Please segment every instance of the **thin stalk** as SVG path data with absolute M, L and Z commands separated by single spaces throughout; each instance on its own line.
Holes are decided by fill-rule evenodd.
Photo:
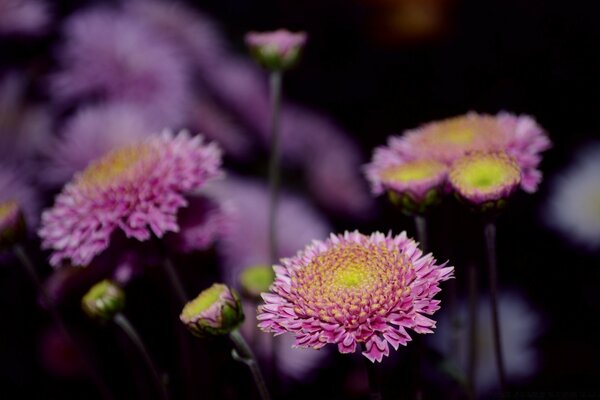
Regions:
M 372 362 L 366 358 L 364 358 L 365 365 L 369 384 L 369 400 L 382 400 L 383 398 L 381 387 L 381 371 L 378 364 Z M 363 351 L 366 351 L 366 347 L 363 342 L 361 345 Z
M 499 382 L 502 393 L 506 387 L 506 378 L 503 357 L 501 338 L 501 333 L 498 306 L 497 270 L 496 235 L 496 226 L 494 222 L 487 222 L 484 227 L 484 233 L 486 245 L 486 251 L 488 259 L 489 276 L 490 294 L 492 317 L 494 348 Z
M 160 397 L 163 400 L 168 400 L 169 396 L 163 379 L 161 378 L 161 374 L 158 369 L 137 331 L 126 317 L 125 315 L 119 312 L 114 316 L 113 321 L 127 336 L 134 345 L 142 357 L 146 366 L 151 373 Z
M 280 116 L 282 92 L 282 78 L 283 74 L 281 70 L 273 70 L 270 75 L 271 118 L 270 137 L 271 141 L 270 145 L 269 176 L 270 203 L 269 208 L 269 244 L 270 260 L 272 264 L 277 262 L 278 247 L 277 234 L 277 212 L 281 178 L 280 163 Z
M 242 362 L 248 366 L 251 371 L 254 380 L 262 400 L 270 400 L 269 392 L 259 366 L 253 353 L 246 341 L 237 329 L 230 332 L 229 336 L 234 344 L 235 348 L 232 353 L 232 356 L 238 361 Z
M 469 396 L 471 400 L 475 400 L 475 393 L 476 373 L 478 357 L 477 345 L 478 325 L 478 281 L 476 268 L 474 264 L 470 262 L 469 267 L 469 338 L 467 376 L 468 380 Z
M 425 254 L 428 250 L 428 244 L 427 227 L 426 218 L 421 215 L 415 215 L 414 218 L 417 236 L 417 240 L 419 241 L 421 249 Z
M 99 373 L 94 366 L 89 360 L 88 354 L 83 350 L 78 342 L 73 336 L 67 327 L 67 325 L 53 302 L 48 295 L 39 276 L 31 260 L 24 249 L 20 244 L 16 244 L 13 249 L 15 255 L 24 268 L 29 277 L 38 291 L 44 305 L 48 310 L 54 322 L 59 328 L 66 339 L 75 348 L 79 355 L 84 367 L 92 381 L 99 391 L 102 397 L 106 399 L 114 399 L 112 394 L 101 377 Z
M 173 263 L 169 257 L 165 257 L 163 265 L 168 279 L 174 293 L 181 307 L 185 305 L 188 299 L 185 289 L 181 280 L 177 272 Z
M 420 339 L 419 335 L 416 336 L 414 345 L 416 353 L 416 356 L 414 372 L 415 398 L 416 400 L 420 400 L 423 398 L 422 379 L 422 374 L 421 369 L 423 354 L 423 345 Z M 415 215 L 414 218 L 418 243 L 419 241 L 421 249 L 425 254 L 428 249 L 427 224 L 425 216 L 421 215 Z

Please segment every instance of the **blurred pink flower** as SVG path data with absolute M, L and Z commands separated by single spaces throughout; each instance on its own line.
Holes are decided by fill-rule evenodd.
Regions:
M 231 202 L 233 219 L 231 231 L 218 246 L 219 251 L 225 267 L 225 282 L 236 286 L 239 273 L 246 267 L 270 264 L 269 249 L 268 218 L 269 196 L 267 185 L 256 181 L 245 179 L 229 177 L 225 180 L 212 184 L 208 191 L 218 199 Z M 306 200 L 294 195 L 283 193 L 281 198 L 278 215 L 279 251 L 279 256 L 283 257 L 292 255 L 299 250 L 314 237 L 323 237 L 329 232 L 330 228 L 324 217 L 311 207 Z
M 76 100 L 89 97 L 130 102 L 145 108 L 149 116 L 153 118 L 165 128 L 179 126 L 184 122 L 190 106 L 190 76 L 186 61 L 182 56 L 178 48 L 173 47 L 162 35 L 140 20 L 124 13 L 106 8 L 97 8 L 77 13 L 67 21 L 65 31 L 65 42 L 60 53 L 62 69 L 51 78 L 52 93 L 59 101 Z
M 74 265 L 87 266 L 95 256 L 108 247 L 112 233 L 117 230 L 123 231 L 127 237 L 143 241 L 149 240 L 153 234 L 159 238 L 168 232 L 178 232 L 177 213 L 180 208 L 188 205 L 185 195 L 199 189 L 208 181 L 220 176 L 221 151 L 215 144 L 205 144 L 201 136 L 191 137 L 185 130 L 175 135 L 166 130 L 162 135 L 114 150 L 92 163 L 82 172 L 78 173 L 56 198 L 55 205 L 43 213 L 39 234 L 42 239 L 42 247 L 53 250 L 49 262 L 54 266 L 59 266 L 63 260 L 70 260 Z
M 47 159 L 46 167 L 42 172 L 42 179 L 46 182 L 52 184 L 62 184 L 72 178 L 75 173 L 84 169 L 94 160 L 99 158 L 114 149 L 138 142 L 152 134 L 156 134 L 162 130 L 158 125 L 151 122 L 142 108 L 131 104 L 123 103 L 109 103 L 82 108 L 64 124 L 60 137 L 54 139 L 45 151 Z
M 325 241 L 315 240 L 294 257 L 281 259 L 281 264 L 274 266 L 276 277 L 269 293 L 263 293 L 264 304 L 259 307 L 257 318 L 261 329 L 276 335 L 291 332 L 296 336 L 295 346 L 319 349 L 329 343 L 336 344 L 340 353 L 354 353 L 359 345 L 364 345 L 362 354 L 372 362 L 381 362 L 384 356 L 389 356 L 389 345 L 397 350 L 400 344 L 406 345 L 411 339 L 406 329 L 411 329 L 418 333 L 433 333 L 435 322 L 424 315 L 431 315 L 439 309 L 440 301 L 432 299 L 440 290 L 439 283 L 451 278 L 454 268 L 438 264 L 431 254 L 423 255 L 415 241 L 407 237 L 405 232 L 397 236 L 374 233 L 368 236 L 355 231 L 331 236 Z
M 44 33 L 50 21 L 50 14 L 46 3 L 38 0 L 0 0 L 0 35 L 15 34 L 32 35 L 36 35 Z
M 279 29 L 279 30 L 267 32 L 250 32 L 245 35 L 245 41 L 252 55 L 260 64 L 269 69 L 277 70 L 286 69 L 292 66 L 297 62 L 302 49 L 306 42 L 307 36 L 305 32 L 291 32 L 285 29 Z

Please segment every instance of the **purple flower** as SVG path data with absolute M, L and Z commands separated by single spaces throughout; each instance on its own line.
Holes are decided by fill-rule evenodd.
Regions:
M 0 0 L 0 35 L 24 34 L 25 35 L 37 35 L 43 33 L 50 21 L 50 17 L 47 5 L 39 0 Z
M 107 9 L 97 8 L 77 13 L 67 21 L 65 31 L 66 42 L 60 53 L 62 69 L 52 77 L 52 92 L 60 100 L 77 100 L 88 97 L 129 102 L 145 108 L 148 112 L 163 128 L 183 124 L 190 105 L 189 74 L 186 62 L 178 49 L 174 47 L 158 33 L 145 23 L 124 13 Z
M 108 247 L 112 233 L 119 229 L 128 237 L 143 241 L 149 240 L 153 234 L 160 239 L 166 232 L 178 232 L 177 211 L 188 204 L 185 195 L 201 188 L 207 181 L 220 176 L 221 151 L 215 144 L 204 144 L 201 136 L 191 137 L 185 130 L 176 135 L 166 131 L 160 136 L 152 137 L 141 142 L 114 150 L 89 165 L 83 172 L 76 174 L 74 178 L 57 197 L 54 206 L 42 214 L 42 226 L 39 232 L 43 247 L 53 251 L 49 262 L 55 267 L 65 260 L 70 260 L 74 265 L 87 266 L 94 257 Z
M 276 335 L 291 332 L 296 336 L 295 346 L 319 349 L 329 343 L 336 344 L 340 353 L 354 353 L 359 344 L 364 344 L 363 355 L 373 362 L 381 362 L 384 356 L 389 356 L 389 344 L 397 351 L 399 344 L 406 345 L 411 339 L 406 329 L 411 329 L 418 333 L 432 333 L 436 322 L 427 317 L 439 309 L 440 301 L 432 299 L 440 290 L 439 283 L 451 278 L 454 268 L 438 264 L 431 254 L 425 255 L 418 249 L 418 244 L 407 237 L 405 232 L 397 236 L 376 233 L 366 236 L 356 231 L 332 236 L 324 241 L 315 240 L 295 257 L 282 259 L 280 265 L 273 266 L 276 276 L 269 293 L 263 293 L 264 304 L 260 306 L 257 317 L 260 328 Z

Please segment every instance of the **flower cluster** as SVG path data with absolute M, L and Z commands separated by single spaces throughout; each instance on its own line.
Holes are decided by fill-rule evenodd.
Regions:
M 54 206 L 43 213 L 40 233 L 43 247 L 53 251 L 49 262 L 54 266 L 60 265 L 63 260 L 69 259 L 73 264 L 85 266 L 98 254 L 108 247 L 111 234 L 119 228 L 128 236 L 141 241 L 149 240 L 152 234 L 159 238 L 168 232 L 178 232 L 179 228 L 176 219 L 177 210 L 189 204 L 184 195 L 200 188 L 208 181 L 221 175 L 221 152 L 215 144 L 204 144 L 201 136 L 192 137 L 185 130 L 175 135 L 166 131 L 161 135 L 114 150 L 92 163 L 82 172 L 77 174 L 71 183 L 67 184 L 57 198 Z
M 372 361 L 382 361 L 383 357 L 389 355 L 389 345 L 397 349 L 400 344 L 406 345 L 411 339 L 406 329 L 411 329 L 418 333 L 432 333 L 436 322 L 427 317 L 439 309 L 439 301 L 432 298 L 440 291 L 439 283 L 452 277 L 453 267 L 438 265 L 431 254 L 423 255 L 416 242 L 408 238 L 405 233 L 395 236 L 377 233 L 367 236 L 356 231 L 338 235 L 331 235 L 327 241 L 315 241 L 294 257 L 283 259 L 280 265 L 274 266 L 276 277 L 269 293 L 263 293 L 264 305 L 259 306 L 258 321 L 261 329 L 279 334 L 294 332 L 296 339 L 295 346 L 320 349 L 328 343 L 336 344 L 341 353 L 353 353 L 359 344 L 363 346 L 363 355 Z
M 426 124 L 419 128 L 405 132 L 404 136 L 394 136 L 389 139 L 387 146 L 377 148 L 371 163 L 365 167 L 366 175 L 370 182 L 374 195 L 388 191 L 403 194 L 408 194 L 418 201 L 427 191 L 442 187 L 445 183 L 457 183 L 456 179 L 450 178 L 448 182 L 449 175 L 473 177 L 485 171 L 493 176 L 495 172 L 502 174 L 490 178 L 502 180 L 504 171 L 518 169 L 518 177 L 511 175 L 506 184 L 509 189 L 500 190 L 492 184 L 488 190 L 482 186 L 477 188 L 479 196 L 474 196 L 463 192 L 465 181 L 452 186 L 462 197 L 477 203 L 482 199 L 496 200 L 512 191 L 511 184 L 516 182 L 525 192 L 535 192 L 541 179 L 541 172 L 537 169 L 541 159 L 540 153 L 549 148 L 551 144 L 543 129 L 530 117 L 525 115 L 518 116 L 507 113 L 500 113 L 495 116 L 482 114 L 470 113 L 466 115 Z M 477 152 L 478 163 L 459 161 Z M 493 164 L 498 166 L 501 159 L 512 166 L 504 168 L 489 167 Z M 480 161 L 485 156 L 496 161 Z M 450 171 L 451 169 L 463 171 L 459 173 Z M 465 171 L 473 167 L 476 171 Z

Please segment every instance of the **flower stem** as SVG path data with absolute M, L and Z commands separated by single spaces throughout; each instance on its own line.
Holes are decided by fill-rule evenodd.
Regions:
M 280 117 L 282 90 L 282 82 L 283 72 L 280 70 L 273 70 L 270 75 L 271 119 L 271 124 L 269 174 L 270 203 L 269 208 L 269 243 L 270 261 L 273 265 L 277 260 L 278 249 L 277 236 L 277 211 L 281 177 L 280 164 Z
M 234 344 L 235 348 L 232 352 L 232 355 L 235 360 L 242 362 L 248 366 L 251 371 L 254 380 L 262 400 L 269 400 L 270 396 L 264 379 L 259 366 L 253 353 L 246 341 L 237 329 L 235 329 L 228 335 Z
M 496 226 L 494 222 L 487 222 L 484 227 L 484 233 L 488 260 L 489 276 L 490 294 L 492 317 L 493 332 L 494 348 L 500 389 L 502 393 L 506 386 L 506 380 L 501 339 L 501 333 L 499 317 L 498 304 L 497 271 L 496 236 Z
M 415 396 L 415 400 L 421 400 L 423 397 L 422 381 L 421 372 L 421 367 L 423 355 L 423 344 L 418 334 L 415 338 L 415 346 L 416 356 L 414 372 Z M 422 215 L 415 215 L 414 218 L 417 236 L 422 252 L 426 253 L 428 249 L 427 224 L 426 218 Z
M 78 353 L 82 362 L 92 381 L 99 391 L 102 397 L 106 399 L 115 399 L 97 370 L 90 361 L 87 353 L 75 339 L 67 327 L 67 325 L 54 303 L 49 297 L 35 268 L 31 260 L 24 249 L 20 244 L 16 244 L 13 249 L 15 255 L 24 268 L 29 277 L 38 291 L 44 306 L 47 308 L 54 322 L 59 328 L 62 334 Z
M 185 289 L 181 280 L 179 276 L 171 259 L 168 256 L 164 258 L 164 268 L 168 279 L 174 293 L 181 307 L 185 305 L 188 299 Z
M 478 280 L 476 267 L 474 263 L 469 263 L 469 338 L 468 358 L 467 371 L 468 377 L 469 399 L 474 400 L 475 398 L 476 372 L 478 357 L 477 345 L 478 325 Z
M 169 396 L 165 384 L 157 367 L 137 331 L 123 313 L 117 313 L 114 317 L 113 322 L 127 335 L 129 339 L 136 347 L 143 359 L 147 367 L 150 371 L 154 380 L 160 396 L 161 400 L 168 400 Z
M 381 372 L 378 364 L 376 364 L 365 358 L 364 360 L 369 384 L 369 396 L 370 400 L 382 400 L 383 398 L 381 388 Z M 363 345 L 363 351 L 367 351 L 363 343 Z
M 428 249 L 427 224 L 425 216 L 419 215 L 415 215 L 414 218 L 417 236 L 417 240 L 419 241 L 421 249 L 425 254 Z

